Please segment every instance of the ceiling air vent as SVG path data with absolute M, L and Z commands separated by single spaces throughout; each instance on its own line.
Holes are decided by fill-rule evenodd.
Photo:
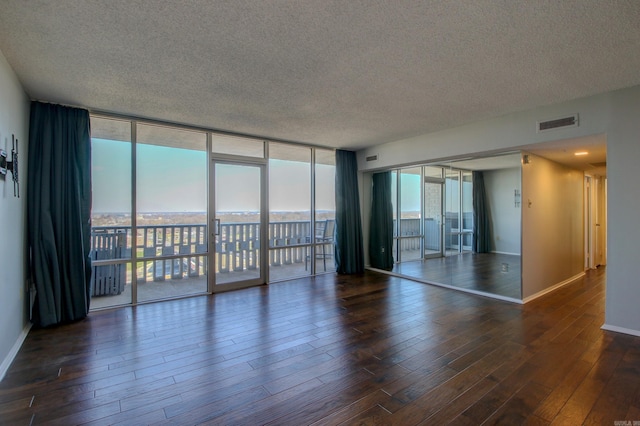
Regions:
M 367 156 L 366 159 L 367 162 L 376 161 L 378 160 L 378 156 L 377 154 L 375 155 Z
M 606 167 L 606 160 L 605 162 L 593 163 L 589 163 L 590 166 L 595 168 Z
M 561 128 L 574 127 L 578 127 L 578 113 L 573 115 L 561 118 L 544 121 L 537 122 L 537 132 L 542 132 Z

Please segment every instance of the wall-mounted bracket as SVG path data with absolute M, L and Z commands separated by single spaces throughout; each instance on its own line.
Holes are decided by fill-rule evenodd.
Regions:
M 11 172 L 14 185 L 14 196 L 19 198 L 19 193 L 18 152 L 18 141 L 15 137 L 15 135 L 12 135 L 12 147 L 10 161 L 8 158 L 7 151 L 0 149 L 0 177 L 4 178 L 6 176 L 7 172 Z

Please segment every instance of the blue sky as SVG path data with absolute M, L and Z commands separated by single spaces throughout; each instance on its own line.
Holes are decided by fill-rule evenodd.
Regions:
M 207 152 L 143 144 L 137 144 L 137 180 L 138 212 L 201 212 L 207 209 L 207 183 L 206 178 Z M 93 213 L 116 213 L 129 212 L 131 207 L 131 143 L 115 141 L 93 138 L 92 161 Z M 270 170 L 270 204 L 271 210 L 304 211 L 309 209 L 309 164 L 298 162 L 271 160 L 269 164 Z M 224 211 L 253 210 L 259 199 L 259 188 L 236 168 L 230 167 L 220 167 L 217 174 L 219 179 L 228 190 L 224 199 L 218 198 L 218 209 Z M 334 167 L 318 164 L 316 172 L 317 209 L 334 210 L 333 187 Z

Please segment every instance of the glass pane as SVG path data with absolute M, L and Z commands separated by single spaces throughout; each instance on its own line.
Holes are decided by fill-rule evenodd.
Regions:
M 394 238 L 397 237 L 398 233 L 397 210 L 397 204 L 398 206 L 397 197 L 397 177 L 398 171 L 395 170 L 391 172 L 391 195 L 393 223 L 393 234 Z M 394 259 L 398 260 L 397 259 L 394 255 Z
M 207 290 L 207 279 L 206 256 L 190 256 L 177 258 L 137 262 L 137 269 L 138 301 L 147 301 L 173 298 L 186 295 L 198 294 Z
M 219 154 L 233 155 L 258 158 L 264 158 L 264 141 L 260 140 L 213 133 L 212 136 L 212 152 Z
M 473 231 L 473 185 L 472 172 L 464 171 L 466 172 L 462 172 L 462 228 L 463 236 L 462 247 L 463 251 L 472 251 Z
M 421 169 L 418 167 L 409 169 L 401 169 L 400 174 L 400 236 L 421 236 L 420 225 L 421 181 Z
M 316 185 L 316 189 L 315 193 L 316 197 L 316 220 L 335 219 L 335 174 L 336 170 L 335 161 L 335 151 L 331 150 L 316 149 L 315 179 Z
M 270 280 L 274 281 L 293 276 L 309 275 L 311 269 L 307 264 L 308 248 L 303 246 L 311 242 L 311 148 L 274 143 L 269 143 L 269 242 Z
M 136 263 L 136 273 L 138 280 L 138 301 L 144 301 L 207 292 L 206 271 L 202 271 L 202 275 L 191 272 L 202 259 L 195 254 L 207 254 L 207 157 L 205 133 L 138 123 L 136 156 L 137 166 L 137 228 L 136 243 L 137 257 L 147 259 Z
M 460 209 L 460 172 L 457 170 L 448 169 L 444 172 L 446 177 L 445 184 L 445 204 L 446 208 L 445 217 L 445 247 L 448 255 L 458 253 L 460 248 L 460 241 L 459 243 L 460 231 L 459 215 Z
M 132 279 L 131 262 L 127 262 L 108 265 L 100 265 L 92 264 L 92 276 L 90 284 L 92 292 L 92 296 L 90 304 L 91 309 L 98 309 L 130 304 L 132 303 Z
M 441 251 L 442 237 L 441 233 L 442 207 L 442 183 L 425 182 L 424 221 L 425 247 L 425 256 L 441 255 Z
M 260 250 L 261 246 L 260 235 L 261 200 L 261 169 L 257 166 L 215 163 L 215 218 L 217 224 L 215 247 L 216 285 L 233 283 L 260 278 Z
M 316 160 L 315 169 L 316 224 L 315 237 L 315 243 L 322 243 L 316 246 L 315 252 L 317 273 L 335 271 L 335 264 L 333 256 L 334 252 L 333 243 L 335 224 L 335 151 L 331 150 L 315 149 L 315 156 Z
M 462 172 L 462 214 L 462 228 L 469 231 L 473 230 L 473 187 L 472 172 Z
M 438 167 L 426 166 L 425 165 L 424 170 L 425 179 L 431 178 L 442 179 L 442 167 Z
M 131 203 L 132 191 L 131 178 L 132 172 L 131 153 L 131 123 L 128 121 L 91 117 L 92 142 L 92 183 L 91 246 L 92 272 L 91 285 L 93 294 L 91 309 L 131 303 L 130 277 L 130 264 L 104 265 L 100 261 L 112 261 L 116 259 L 130 259 L 132 243 L 131 234 Z M 129 275 L 124 274 L 128 267 Z
M 402 238 L 399 240 L 401 253 L 400 252 L 401 261 L 405 262 L 413 260 L 418 260 L 422 258 L 421 247 L 421 238 L 417 237 L 418 238 Z

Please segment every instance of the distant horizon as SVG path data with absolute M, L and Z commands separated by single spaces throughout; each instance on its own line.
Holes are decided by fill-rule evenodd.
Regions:
M 138 211 L 137 214 L 202 214 L 206 214 L 208 211 L 148 211 L 142 212 Z M 269 213 L 298 213 L 309 212 L 312 210 L 270 210 Z M 242 214 L 254 214 L 258 213 L 258 210 L 251 210 L 241 211 L 219 211 L 219 213 L 231 214 L 235 213 Z M 93 214 L 126 215 L 131 215 L 131 212 L 100 212 L 92 211 L 92 216 Z M 324 209 L 316 209 L 316 212 L 331 212 L 334 210 Z

